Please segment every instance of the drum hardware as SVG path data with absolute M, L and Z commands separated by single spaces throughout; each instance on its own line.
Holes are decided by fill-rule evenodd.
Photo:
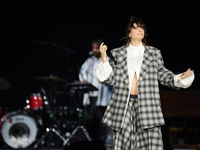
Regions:
M 51 77 L 39 77 L 35 78 L 35 80 L 44 82 L 48 84 L 49 84 L 49 88 L 50 88 L 48 92 L 47 92 L 43 89 L 40 91 L 44 94 L 48 94 L 48 100 L 47 98 L 43 96 L 42 99 L 47 102 L 48 106 L 45 110 L 46 110 L 46 116 L 47 114 L 46 121 L 48 124 L 49 125 L 45 126 L 46 130 L 45 132 L 39 140 L 35 143 L 34 148 L 35 149 L 39 147 L 39 145 L 44 143 L 44 139 L 46 138 L 50 139 L 50 143 L 47 143 L 52 146 L 53 146 L 55 141 L 54 140 L 55 137 L 52 135 L 57 135 L 55 136 L 62 140 L 62 142 L 64 141 L 64 137 L 62 136 L 58 125 L 57 124 L 57 118 L 55 118 L 57 113 L 55 109 L 57 100 L 56 99 L 55 93 L 56 89 L 56 83 L 64 83 L 68 80 L 64 79 L 50 76 Z M 44 104 L 46 102 L 42 103 Z M 36 97 L 35 99 L 37 99 Z M 46 100 L 44 99 L 46 98 Z
M 83 83 L 84 82 L 79 82 L 75 81 L 77 82 L 70 83 L 68 86 L 78 91 L 86 92 L 91 91 L 97 91 L 98 89 L 91 84 L 87 82 Z
M 61 132 L 58 131 L 59 129 L 59 127 L 57 131 L 54 127 L 51 127 L 53 126 L 46 128 L 46 132 L 38 141 L 34 146 L 34 148 L 38 148 L 39 144 L 42 143 L 43 140 L 48 137 L 49 134 L 52 133 L 56 135 L 60 139 L 63 141 L 63 146 L 67 146 L 71 145 L 69 143 L 75 135 L 77 133 L 77 139 L 80 140 L 81 132 L 79 132 L 77 131 L 81 130 L 83 134 L 86 138 L 88 141 L 92 141 L 92 140 L 89 135 L 87 131 L 81 123 L 82 115 L 82 110 L 76 101 L 75 102 L 76 109 L 78 120 L 78 125 L 74 127 L 73 131 L 70 133 L 68 132 L 64 135 L 67 137 L 65 140 L 64 136 L 61 135 Z M 73 88 L 77 92 L 86 92 L 94 90 L 97 90 L 94 86 L 88 83 L 83 83 L 78 82 L 67 85 L 69 88 Z M 54 94 L 55 91 L 54 91 L 50 94 Z M 55 110 L 51 109 L 52 113 Z M 54 95 L 51 97 L 54 98 Z M 51 108 L 51 104 L 50 107 Z
M 25 114 L 21 113 L 14 112 L 10 112 L 2 117 L 1 119 L 0 126 L 1 131 L 4 142 L 9 146 L 16 149 L 21 148 L 26 148 L 32 144 L 35 141 L 37 133 L 37 127 L 35 122 L 33 118 Z
M 40 92 L 44 94 L 42 95 L 48 96 L 49 101 L 45 100 L 48 102 L 49 111 L 53 111 L 51 110 L 54 109 L 49 107 L 54 107 L 56 104 L 56 95 L 57 89 L 55 89 L 59 87 L 57 86 L 63 84 L 66 86 L 67 79 L 57 77 L 57 76 L 50 75 L 50 76 L 35 77 L 34 79 L 37 81 L 44 83 L 46 85 L 48 85 L 48 90 L 46 93 L 45 88 L 41 88 L 40 90 L 42 91 Z M 45 99 L 44 97 L 43 99 Z
M 40 93 L 35 94 L 34 92 L 26 101 L 27 104 L 26 109 L 29 110 L 34 110 L 43 109 L 43 105 L 48 105 L 48 101 L 43 101 L 47 98 L 43 99 Z
M 49 76 L 36 77 L 34 78 L 35 80 L 44 82 L 52 84 L 53 83 L 66 83 L 67 81 L 67 79 L 56 77 L 57 76 L 53 77 L 51 74 L 51 76 L 47 77 Z
M 82 120 L 82 114 L 83 110 L 80 108 L 80 104 L 78 107 L 78 104 L 76 109 L 78 113 L 78 125 L 72 132 L 68 138 L 63 142 L 63 146 L 67 146 L 65 145 L 69 146 L 69 142 L 72 138 L 78 131 L 78 130 L 82 130 L 83 134 L 84 134 L 88 141 L 92 141 L 92 140 L 87 131 L 81 123 L 82 123 L 81 118 Z M 99 90 L 91 84 L 89 83 L 74 82 L 74 83 L 69 84 L 69 88 L 70 87 L 77 91 L 80 96 L 80 92 L 82 93 L 90 91 L 94 91 Z M 80 136 L 80 135 L 81 134 L 77 135 Z
M 80 129 L 81 129 L 88 141 L 92 141 L 92 140 L 89 135 L 87 131 L 84 127 L 85 126 L 81 125 L 81 121 L 80 120 L 82 116 L 82 109 L 77 108 L 77 112 L 80 112 L 78 114 L 80 119 L 79 119 L 78 123 L 79 121 L 79 125 L 73 130 L 71 134 L 68 134 L 68 138 L 64 140 L 63 145 L 63 146 L 67 146 L 65 145 L 69 146 L 69 143 L 68 143 L 78 131 Z M 78 136 L 80 136 L 79 134 Z
M 69 133 L 62 137 L 60 130 L 58 126 L 56 128 L 56 123 L 55 123 L 57 118 L 53 118 L 56 116 L 54 110 L 54 105 L 53 107 L 51 106 L 55 103 L 51 103 L 52 99 L 55 99 L 55 91 L 54 84 L 57 83 L 62 83 L 66 81 L 62 80 L 56 80 L 58 79 L 52 81 L 44 80 L 52 83 L 49 83 L 52 91 L 50 91 L 50 97 L 48 100 L 47 97 L 40 93 L 33 94 L 27 99 L 26 100 L 28 113 L 26 115 L 24 112 L 22 113 L 13 112 L 9 113 L 1 118 L 5 118 L 1 121 L 0 128 L 2 132 L 3 138 L 6 144 L 11 147 L 14 148 L 26 148 L 28 147 L 35 141 L 38 131 L 37 123 L 35 122 L 37 119 L 34 120 L 33 118 L 38 116 L 34 116 L 34 112 L 38 115 L 42 115 L 39 113 L 44 112 L 48 115 L 48 119 L 49 123 L 45 128 L 45 133 L 41 135 L 41 136 L 34 145 L 34 149 L 38 148 L 39 146 L 44 140 L 46 138 L 54 135 L 60 139 L 64 147 L 65 145 L 69 146 L 69 142 L 71 142 L 71 140 L 75 135 L 77 133 L 77 137 L 79 137 L 81 133 L 82 132 L 78 132 L 78 131 L 82 130 L 83 136 L 85 136 L 88 141 L 92 141 L 87 131 L 81 123 L 82 110 L 78 104 L 77 103 L 75 104 L 76 108 L 76 111 L 78 115 L 78 125 L 77 123 L 73 123 L 73 127 L 72 132 L 67 132 L 65 133 Z M 81 84 L 83 83 L 73 83 L 68 85 L 69 88 L 72 88 L 77 91 L 85 92 L 90 90 L 96 90 L 96 88 L 91 85 L 87 83 Z M 10 125 L 15 122 L 15 124 L 11 126 Z M 30 117 L 30 114 L 32 114 L 32 117 Z M 7 125 L 7 129 L 6 131 L 6 127 Z M 65 110 L 64 106 L 63 109 Z M 24 121 L 19 121 L 22 120 Z M 64 137 L 66 136 L 67 138 Z M 5 140 L 8 139 L 10 140 Z
M 68 54 L 71 52 L 76 53 L 76 50 L 71 49 L 67 47 L 54 43 L 46 41 L 41 39 L 38 39 L 32 43 L 36 44 L 49 45 L 51 46 L 65 50 Z
M 34 149 L 38 148 L 41 143 L 42 145 L 42 143 L 45 138 L 49 138 L 51 142 L 52 143 L 49 143 L 47 144 L 54 145 L 53 143 L 56 141 L 53 141 L 53 138 L 54 137 L 50 136 L 50 133 L 54 133 L 52 134 L 55 135 L 60 139 L 61 139 L 63 143 L 64 139 L 61 134 L 60 130 L 56 122 L 56 119 L 54 118 L 54 114 L 52 110 L 49 111 L 47 111 L 48 119 L 45 120 L 47 121 L 46 124 L 47 122 L 49 123 L 45 126 L 46 130 L 45 132 L 40 139 L 38 139 L 37 143 L 34 144 Z M 50 139 L 51 137 L 52 139 Z
M 57 135 L 64 143 L 65 139 L 55 128 L 46 128 L 46 132 L 38 141 L 34 146 L 34 149 L 38 148 L 39 144 L 52 132 L 53 134 L 54 132 L 56 136 Z

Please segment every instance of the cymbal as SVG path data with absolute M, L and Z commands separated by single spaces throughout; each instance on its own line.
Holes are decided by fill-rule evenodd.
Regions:
M 40 81 L 51 83 L 58 83 L 67 82 L 67 79 L 57 77 L 53 77 L 49 76 L 50 77 L 44 76 L 42 77 L 36 77 L 33 79 Z
M 6 80 L 0 77 L 0 90 L 5 90 L 9 88 L 10 86 L 9 82 Z

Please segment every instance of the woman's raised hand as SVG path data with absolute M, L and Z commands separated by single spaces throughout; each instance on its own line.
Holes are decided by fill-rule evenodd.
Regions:
M 106 50 L 107 52 L 107 47 L 108 46 L 104 45 L 104 41 L 102 44 L 101 42 L 100 48 L 100 52 L 102 60 L 102 61 L 104 64 L 107 60 L 107 55 Z
M 180 79 L 184 79 L 189 77 L 193 74 L 194 70 L 190 70 L 190 68 L 180 76 Z

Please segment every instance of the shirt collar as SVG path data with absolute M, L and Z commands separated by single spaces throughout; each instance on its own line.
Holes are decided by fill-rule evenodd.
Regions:
M 137 47 L 136 47 L 130 44 L 129 45 L 127 49 L 127 55 L 128 59 L 133 59 L 135 54 L 135 56 L 138 55 L 140 56 L 138 57 L 142 56 L 142 55 L 144 48 L 144 47 L 142 43 Z
M 138 46 L 139 47 L 133 46 L 130 42 L 129 47 L 129 48 L 134 49 L 142 49 L 140 48 L 144 47 L 142 43 Z

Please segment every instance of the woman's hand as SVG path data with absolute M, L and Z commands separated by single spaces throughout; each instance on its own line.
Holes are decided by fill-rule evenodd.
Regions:
M 107 52 L 107 47 L 108 46 L 104 45 L 104 41 L 102 44 L 101 42 L 100 48 L 100 52 L 102 60 L 102 61 L 104 64 L 107 60 L 107 55 L 106 50 Z
M 189 77 L 193 74 L 194 70 L 190 70 L 190 68 L 180 76 L 180 79 L 184 79 Z

